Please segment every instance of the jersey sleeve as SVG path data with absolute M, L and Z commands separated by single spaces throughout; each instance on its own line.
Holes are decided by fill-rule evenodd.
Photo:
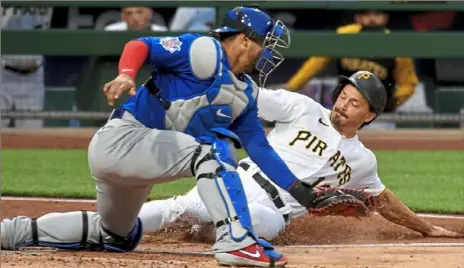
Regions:
M 161 70 L 165 69 L 172 71 L 192 74 L 199 79 L 210 79 L 215 73 L 216 69 L 222 58 L 222 50 L 219 42 L 209 37 L 202 36 L 195 34 L 187 34 L 176 37 L 142 37 L 138 39 L 146 44 L 149 48 L 149 54 L 146 61 Z
M 375 155 L 371 152 L 373 159 L 374 159 L 372 167 L 368 170 L 366 174 L 361 179 L 358 184 L 360 189 L 363 189 L 374 196 L 378 196 L 379 195 L 384 191 L 386 187 L 385 186 L 381 181 L 378 174 L 377 166 L 377 162 L 375 158 Z
M 314 100 L 304 95 L 282 89 L 272 90 L 261 88 L 258 95 L 258 116 L 266 121 L 289 122 L 293 121 L 306 111 L 315 105 L 317 105 Z
M 259 120 L 257 114 L 257 107 L 256 105 L 234 121 L 230 129 L 236 134 L 237 134 L 241 141 L 245 150 L 248 154 L 250 159 L 274 182 L 280 187 L 287 190 L 298 178 L 293 174 L 280 157 L 269 144 L 266 138 L 264 129 Z

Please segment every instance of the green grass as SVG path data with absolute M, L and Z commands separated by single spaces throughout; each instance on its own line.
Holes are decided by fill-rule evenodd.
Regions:
M 379 163 L 379 174 L 384 184 L 393 191 L 409 206 L 416 211 L 455 213 L 464 213 L 464 154 L 460 151 L 377 151 L 376 155 Z M 88 169 L 86 151 L 80 150 L 14 150 L 2 149 L 2 195 L 23 196 L 66 197 L 95 198 L 95 186 Z M 184 193 L 194 186 L 194 179 L 185 179 L 173 182 L 155 185 L 150 196 L 151 199 L 168 197 Z M 240 152 L 240 157 L 244 156 L 244 152 Z
M 464 213 L 464 153 L 460 151 L 377 151 L 376 154 L 378 162 L 379 174 L 384 184 L 395 193 L 411 208 L 416 211 L 458 213 Z

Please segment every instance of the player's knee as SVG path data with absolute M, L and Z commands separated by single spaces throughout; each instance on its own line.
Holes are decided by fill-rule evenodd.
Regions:
M 191 162 L 190 168 L 193 175 L 199 180 L 205 178 L 213 179 L 215 175 L 215 172 L 219 165 L 214 158 L 212 154 L 212 146 L 208 145 L 199 145 L 196 149 L 193 155 Z
M 136 249 L 140 242 L 142 237 L 143 231 L 142 221 L 138 217 L 136 223 L 131 231 L 127 237 L 122 237 L 112 233 L 111 231 L 107 230 L 102 227 L 104 231 L 108 236 L 103 243 L 103 249 L 114 252 L 128 252 L 132 251 Z
M 250 218 L 251 216 L 253 229 L 255 232 L 256 236 L 263 238 L 270 241 L 276 238 L 284 231 L 285 227 L 285 222 L 280 212 L 273 210 L 270 208 L 258 203 L 259 204 L 249 204 Z
M 211 179 L 215 177 L 215 174 L 219 173 L 220 171 L 235 170 L 238 164 L 235 148 L 232 142 L 228 140 L 223 140 L 217 139 L 212 142 L 212 145 L 201 144 L 195 151 L 191 163 L 191 168 L 192 174 L 196 176 L 198 180 L 202 178 L 209 178 Z

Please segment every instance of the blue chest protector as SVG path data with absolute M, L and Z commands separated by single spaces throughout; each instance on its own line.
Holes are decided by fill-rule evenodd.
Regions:
M 145 85 L 139 88 L 136 96 L 130 98 L 123 104 L 122 109 L 131 112 L 141 123 L 150 128 L 173 130 L 186 133 L 196 138 L 204 136 L 214 138 L 218 133 L 239 140 L 234 134 L 227 130 L 233 122 L 255 104 L 258 90 L 252 79 L 245 75 L 242 80 L 237 79 L 231 72 L 231 68 L 224 51 L 219 42 L 209 37 L 205 37 L 195 34 L 187 34 L 177 37 L 171 37 L 159 38 L 155 37 L 141 38 L 150 48 L 150 60 L 153 64 L 152 79 L 147 82 L 154 85 Z M 159 95 L 164 101 L 169 103 L 169 109 L 164 109 L 162 100 L 150 93 L 149 87 L 159 89 Z

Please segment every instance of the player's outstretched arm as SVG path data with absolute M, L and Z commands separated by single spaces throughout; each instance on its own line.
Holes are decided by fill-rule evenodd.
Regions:
M 377 211 L 386 219 L 392 222 L 419 232 L 424 236 L 437 237 L 464 237 L 464 234 L 459 234 L 459 233 L 448 230 L 441 227 L 435 226 L 423 219 L 418 216 L 405 205 L 394 193 L 387 189 L 383 193 L 376 197 Z

